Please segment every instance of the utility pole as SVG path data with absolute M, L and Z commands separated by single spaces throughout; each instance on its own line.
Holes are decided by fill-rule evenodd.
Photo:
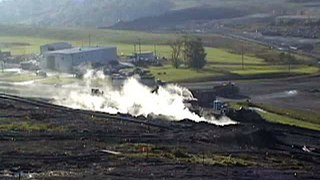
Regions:
M 0 61 L 1 65 L 2 73 L 4 73 L 4 61 Z
M 138 57 L 137 54 L 136 43 L 134 43 L 134 53 L 133 54 L 136 61 Z
M 139 54 L 143 53 L 141 51 L 141 39 L 138 39 L 139 43 Z
M 242 44 L 241 48 L 242 62 L 242 70 L 244 70 L 244 48 Z
M 156 58 L 157 56 L 157 47 L 155 43 L 154 45 L 154 54 Z
M 139 43 L 139 53 L 138 60 L 140 60 L 141 52 L 142 54 L 141 49 L 141 39 L 140 38 L 138 39 Z
M 1 48 L 0 50 L 0 62 L 2 73 L 4 73 L 4 67 L 5 59 L 4 61 L 5 57 L 4 59 L 3 55 L 1 55 Z
M 291 55 L 289 51 L 288 58 L 288 70 L 290 74 L 291 72 Z
M 89 34 L 89 47 L 91 47 L 91 34 Z

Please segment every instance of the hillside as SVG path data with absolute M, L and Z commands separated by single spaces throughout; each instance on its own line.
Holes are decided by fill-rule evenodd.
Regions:
M 169 24 L 182 23 L 188 21 L 201 20 L 231 18 L 244 15 L 260 13 L 271 14 L 274 12 L 286 12 L 286 14 L 296 14 L 302 10 L 306 13 L 311 15 L 320 14 L 313 1 L 308 1 L 308 3 L 303 3 L 298 0 L 271 0 L 267 1 L 255 0 L 230 0 L 226 1 L 222 0 L 149 0 L 61 0 L 57 1 L 47 0 L 0 0 L 0 24 L 22 24 L 42 26 L 61 27 L 108 27 L 120 22 L 119 28 L 125 25 L 122 23 L 129 23 L 140 24 L 147 20 L 147 26 L 153 26 L 153 23 L 158 23 L 157 26 L 163 26 L 167 20 Z M 127 24 L 126 26 L 130 27 L 133 25 Z
M 134 0 L 136 1 L 128 0 L 61 0 L 57 1 L 47 0 L 8 0 L 0 2 L 0 23 L 19 24 L 28 24 L 46 26 L 88 26 L 92 27 L 113 25 L 113 24 L 120 20 L 126 21 L 141 17 L 161 14 L 171 9 L 173 6 L 172 2 L 168 0 Z
M 69 0 L 61 0 L 57 1 L 47 0 L 4 0 L 0 2 L 0 23 L 19 24 L 28 24 L 44 26 L 67 26 L 71 27 L 79 26 L 94 27 L 109 26 L 121 21 L 127 22 L 142 17 L 155 16 L 169 12 L 173 10 L 207 6 L 212 7 L 225 7 L 229 8 L 240 7 L 247 7 L 251 10 L 256 8 L 249 8 L 252 6 L 258 7 L 257 0 L 243 0 L 239 1 L 231 0 L 227 2 L 219 0 L 149 0 Z
M 214 19 L 218 20 L 219 19 L 225 19 L 239 17 L 247 15 L 247 12 L 235 9 L 229 8 L 222 8 L 200 7 L 193 7 L 184 9 L 174 10 L 167 13 L 156 16 L 140 18 L 132 21 L 126 22 L 120 22 L 111 27 L 115 29 L 140 30 L 151 30 L 173 26 L 177 27 L 177 26 L 194 21 L 209 21 Z
M 297 15 L 303 13 L 312 16 L 316 16 L 320 15 L 320 11 L 312 7 L 316 4 L 310 4 L 308 0 L 306 3 L 294 0 L 272 0 L 268 1 L 254 0 L 231 0 L 227 1 L 217 0 L 171 0 L 171 3 L 174 4 L 174 9 L 159 15 L 157 15 L 139 18 L 131 21 L 122 21 L 115 24 L 110 28 L 117 29 L 138 30 L 142 30 L 146 31 L 151 30 L 167 30 L 184 31 L 188 29 L 202 29 L 211 28 L 214 21 L 219 20 L 219 22 L 224 22 L 234 20 L 238 23 L 255 22 L 258 18 L 257 22 L 267 23 L 272 21 L 274 17 L 284 15 Z

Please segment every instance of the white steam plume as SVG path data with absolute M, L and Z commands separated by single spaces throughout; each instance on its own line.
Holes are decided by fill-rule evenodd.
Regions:
M 142 115 L 146 117 L 149 115 L 160 116 L 164 116 L 168 119 L 177 121 L 181 120 L 188 119 L 198 122 L 206 122 L 221 126 L 233 124 L 237 123 L 224 116 L 218 120 L 213 117 L 207 118 L 202 117 L 190 111 L 184 104 L 184 100 L 193 98 L 191 93 L 188 89 L 173 85 L 169 85 L 165 87 L 159 87 L 158 93 L 151 93 L 152 89 L 142 84 L 135 78 L 129 78 L 120 90 L 113 89 L 109 84 L 102 88 L 99 89 L 105 93 L 98 96 L 94 96 L 91 94 L 92 82 L 100 79 L 104 79 L 105 77 L 102 72 L 95 72 L 90 69 L 84 77 L 86 83 L 86 87 L 81 86 L 67 89 L 61 92 L 55 99 L 56 104 L 76 109 L 82 109 L 105 112 L 112 114 L 120 113 L 125 114 L 129 114 L 133 116 L 138 116 Z

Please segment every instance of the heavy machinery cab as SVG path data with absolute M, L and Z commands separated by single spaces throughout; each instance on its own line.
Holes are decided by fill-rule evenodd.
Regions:
M 158 94 L 159 89 L 159 85 L 157 85 L 151 92 L 151 93 L 156 94 Z
M 202 108 L 199 105 L 199 103 L 197 99 L 187 99 L 189 100 L 184 100 L 184 103 L 185 105 L 189 110 L 190 111 L 200 116 L 202 112 Z
M 228 104 L 224 102 L 219 100 L 215 100 L 213 103 L 213 110 L 215 114 L 220 115 L 225 115 L 227 112 L 228 114 L 229 108 Z
M 91 89 L 91 95 L 94 96 L 100 96 L 104 95 L 104 91 L 97 89 L 93 89 L 95 88 Z

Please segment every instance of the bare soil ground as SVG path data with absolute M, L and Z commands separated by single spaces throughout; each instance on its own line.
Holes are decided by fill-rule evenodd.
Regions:
M 239 125 L 219 127 L 205 123 L 194 123 L 190 121 L 175 122 L 158 119 L 142 118 L 133 118 L 123 115 L 114 116 L 102 113 L 86 111 L 74 110 L 26 99 L 14 98 L 0 95 L 0 178 L 7 179 L 17 179 L 19 175 L 23 178 L 48 179 L 175 179 L 269 179 L 319 179 L 320 161 L 320 132 L 267 123 L 256 114 L 250 111 L 242 111 L 229 113 L 231 117 L 241 123 Z

